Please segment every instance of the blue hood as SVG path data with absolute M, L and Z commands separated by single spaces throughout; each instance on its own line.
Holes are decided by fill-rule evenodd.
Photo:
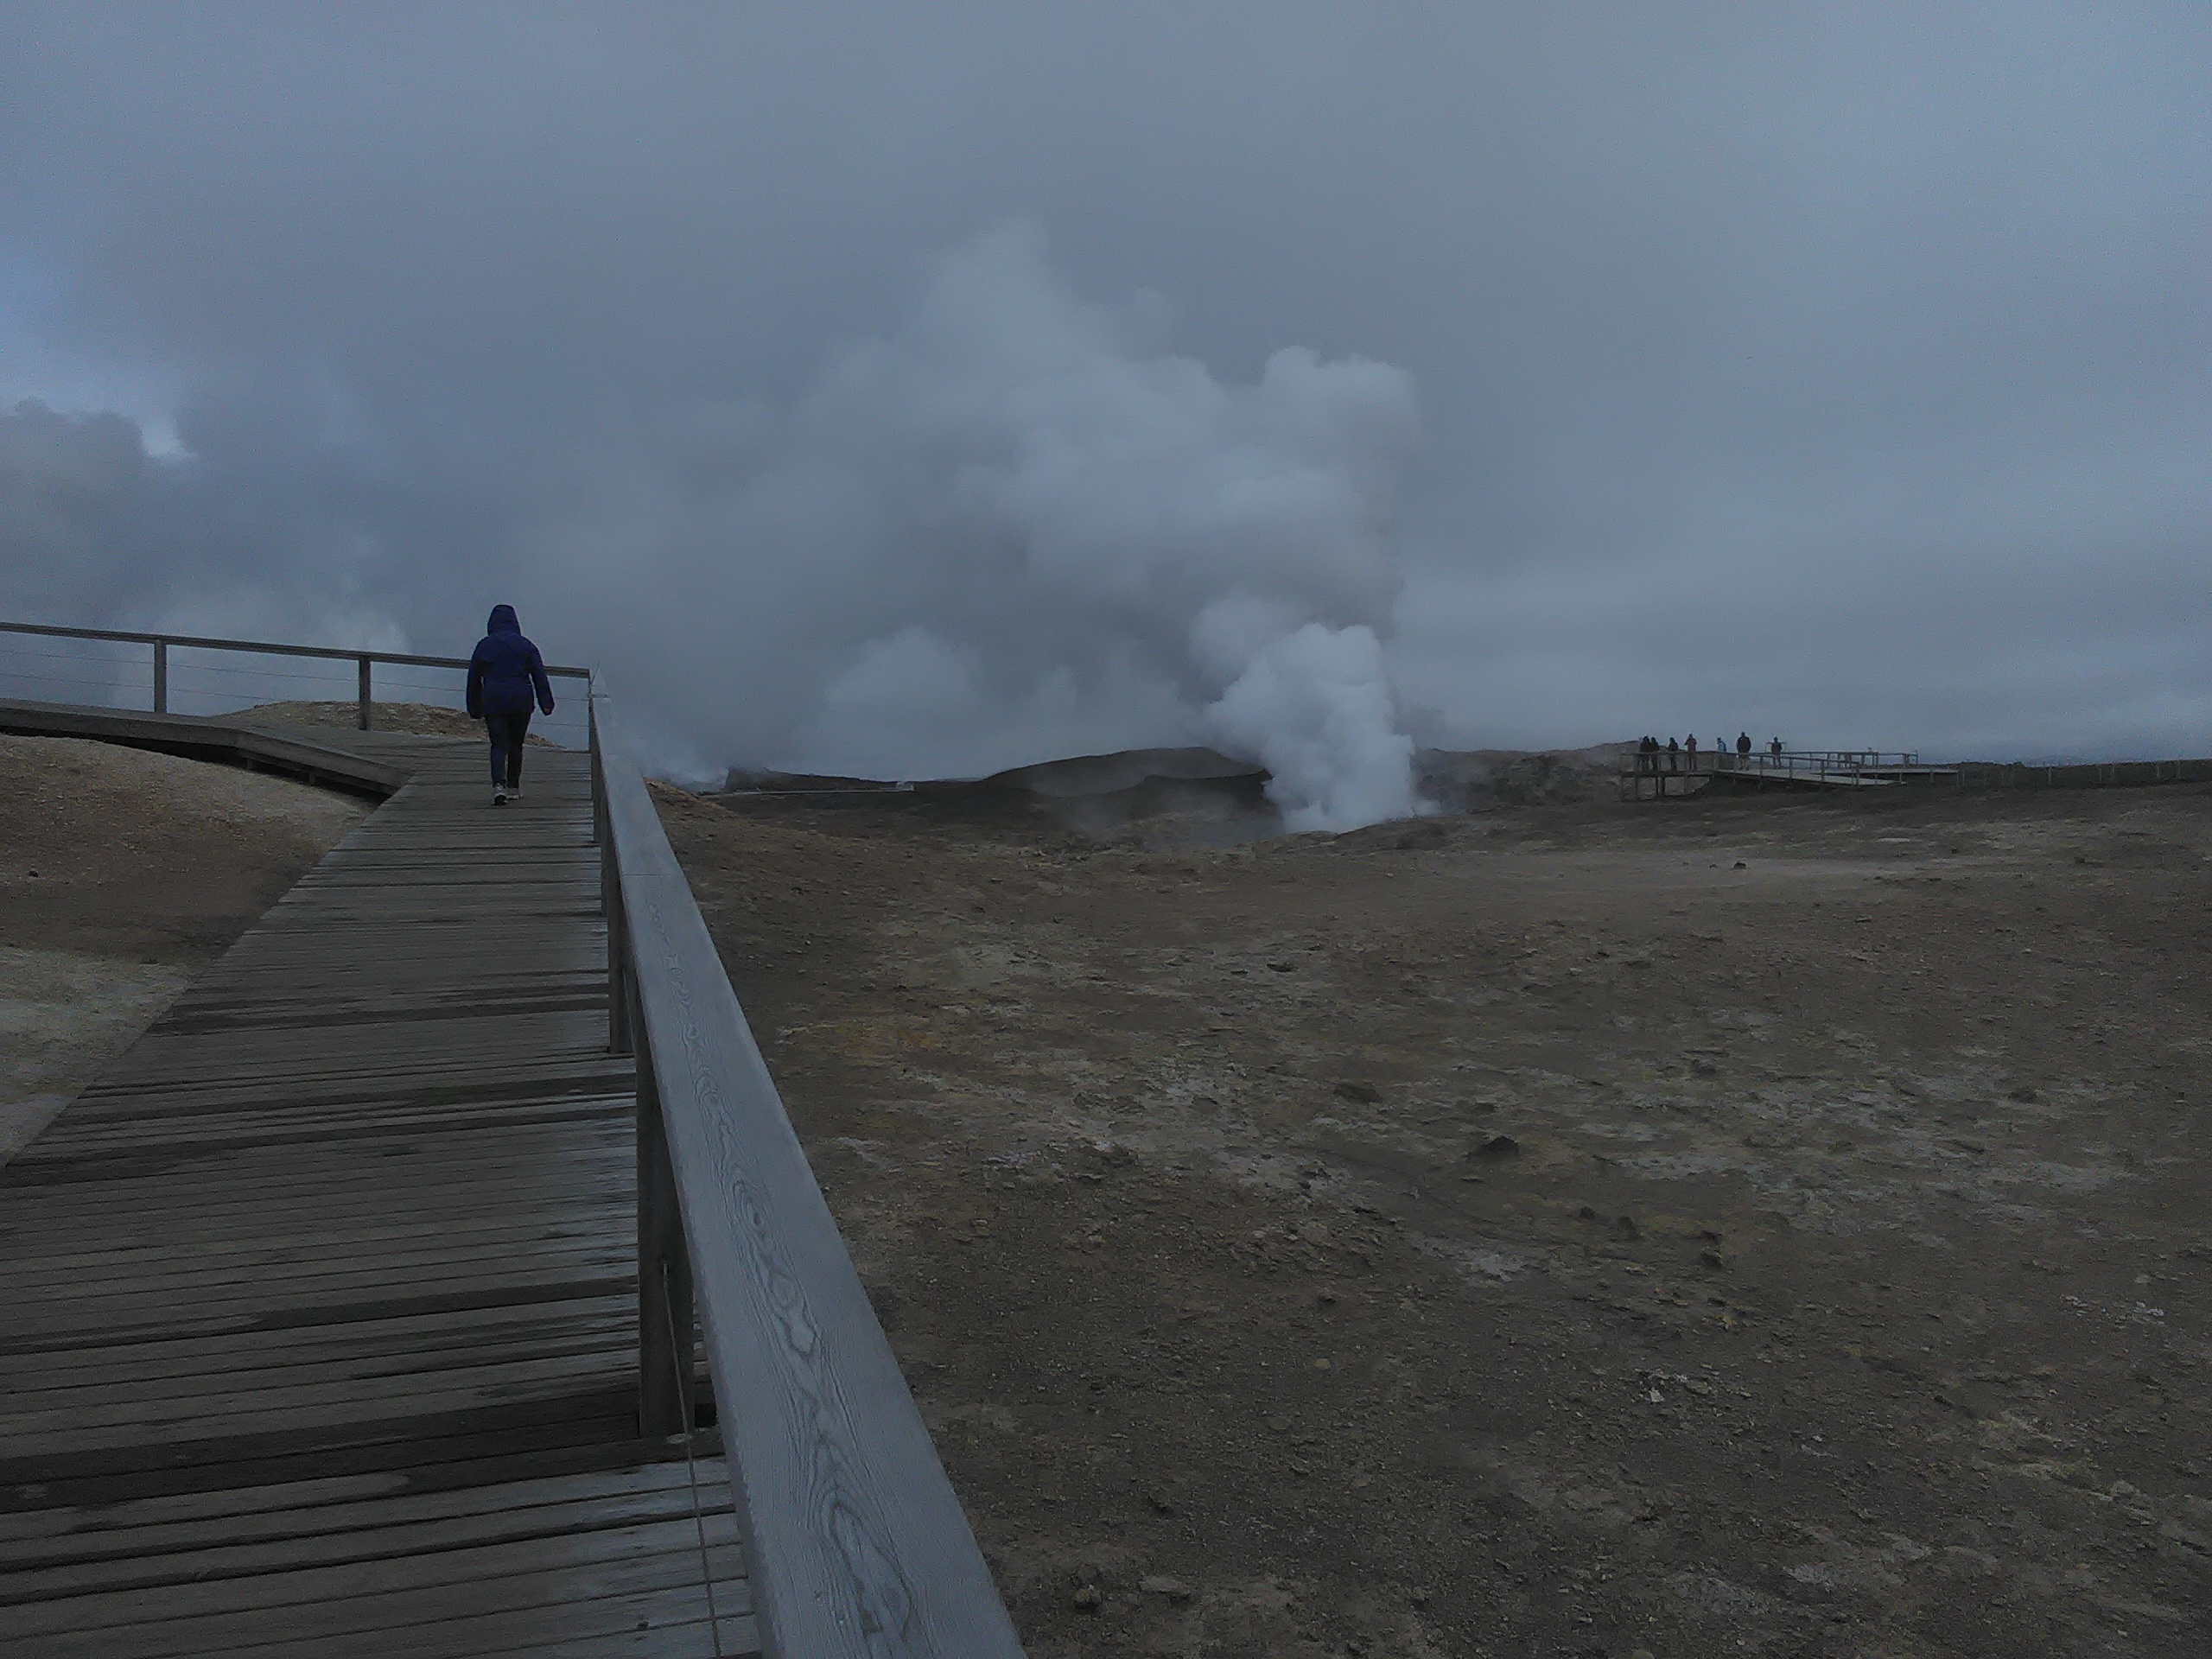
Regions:
M 486 634 L 495 634 L 503 632 L 519 633 L 519 626 L 515 609 L 511 605 L 500 604 L 493 607 L 487 620 Z

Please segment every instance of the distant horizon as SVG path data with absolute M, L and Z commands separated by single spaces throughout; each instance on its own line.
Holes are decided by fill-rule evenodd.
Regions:
M 801 764 L 734 760 L 692 772 L 696 779 L 718 769 L 729 773 L 817 778 L 826 780 L 879 785 L 981 782 L 1014 772 L 1080 760 L 1110 760 L 1150 752 L 1206 749 L 1224 760 L 1268 770 L 1257 757 L 1240 756 L 1200 743 L 1134 744 L 1119 749 L 1044 753 L 987 772 L 957 773 L 916 772 L 888 776 L 831 771 Z M 2039 767 L 2205 759 L 2208 755 L 2097 751 L 2049 752 L 2021 755 L 1913 748 L 1910 744 L 1882 747 L 1880 753 L 1916 753 L 1929 765 L 1972 764 Z M 1604 749 L 1634 749 L 1643 733 L 1622 737 L 1535 747 L 1487 743 L 1416 743 L 1414 758 L 1427 754 L 1535 756 L 1584 753 Z M 347 696 L 270 699 L 260 704 L 222 701 L 202 695 L 200 709 L 172 708 L 175 712 L 211 718 L 289 702 L 302 702 L 333 711 L 353 708 L 354 700 Z M 29 695 L 39 685 L 39 674 L 10 665 L 7 634 L 0 632 L 0 696 L 67 702 L 79 700 L 60 694 L 44 700 Z M 457 693 L 452 700 L 394 699 L 378 694 L 375 705 L 465 713 Z M 1842 743 L 1822 745 L 1795 744 L 1785 739 L 1785 753 L 1802 755 L 1864 753 L 1874 746 Z M 136 707 L 134 687 L 119 678 L 106 683 L 115 702 L 101 706 Z M 28 621 L 58 626 L 92 626 L 89 624 L 7 616 L 0 623 Z M 54 672 L 50 681 L 55 690 L 85 683 L 63 671 Z M 1732 744 L 1732 739 L 1712 742 L 1700 734 L 1700 756 Z M 330 680 L 353 672 L 350 664 L 331 664 Z M 1679 742 L 1686 733 L 1657 731 L 1651 734 L 1663 745 L 1672 737 Z M 1754 737 L 1754 753 L 1764 753 L 1769 738 Z M 274 639 L 257 642 L 281 645 L 290 642 Z

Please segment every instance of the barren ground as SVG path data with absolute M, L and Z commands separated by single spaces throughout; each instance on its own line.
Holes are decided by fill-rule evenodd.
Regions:
M 968 822 L 891 802 L 720 804 L 666 794 L 663 810 L 797 1122 L 1033 1654 L 2005 1656 L 2212 1654 L 2212 1350 L 2206 1338 L 2209 795 L 2163 791 L 1539 807 L 1207 853 L 1089 849 L 1011 812 Z
M 0 736 L 0 1162 L 5 1162 L 170 1002 L 198 968 L 219 955 L 363 815 L 362 803 L 283 779 L 86 741 Z

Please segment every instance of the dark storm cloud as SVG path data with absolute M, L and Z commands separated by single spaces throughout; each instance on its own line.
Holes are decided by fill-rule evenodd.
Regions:
M 2189 9 L 1673 9 L 1628 14 L 1262 8 L 1043 9 L 13 9 L 0 23 L 0 400 L 37 399 L 0 423 L 0 610 L 78 620 L 172 620 L 459 647 L 492 599 L 512 597 L 555 655 L 599 658 L 702 760 L 911 757 L 910 771 L 991 764 L 1064 746 L 1205 737 L 1311 759 L 1372 802 L 1373 722 L 1407 703 L 1420 735 L 1470 743 L 1586 741 L 1658 727 L 2004 753 L 2201 750 L 2212 706 L 2202 575 L 2212 517 L 2212 327 L 2206 316 L 2212 26 Z M 1363 629 L 1382 638 L 1395 694 L 1363 677 Z M 882 391 L 851 392 L 856 361 L 879 365 Z M 1291 347 L 1319 378 L 1268 370 Z M 1160 500 L 1154 523 L 1107 508 Z

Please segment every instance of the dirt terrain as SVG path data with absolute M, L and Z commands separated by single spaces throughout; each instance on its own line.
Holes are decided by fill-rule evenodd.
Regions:
M 366 809 L 361 801 L 276 777 L 86 741 L 0 735 L 0 1163 L 7 1160 L 173 1000 L 199 967 L 215 957 L 346 832 Z
M 664 816 L 810 1152 L 1033 1655 L 1383 1656 L 2178 1656 L 2212 1653 L 2212 1429 L 2206 1124 L 2212 793 L 2196 788 L 2028 794 L 1916 793 L 1552 804 L 1541 779 L 1519 805 L 1356 833 L 1188 851 L 1091 843 L 1002 802 L 663 796 Z

